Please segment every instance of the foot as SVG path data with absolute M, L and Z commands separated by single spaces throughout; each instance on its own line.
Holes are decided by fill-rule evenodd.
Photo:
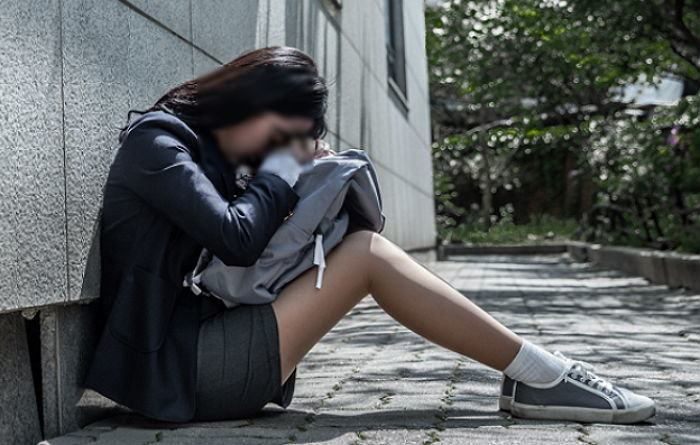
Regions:
M 511 379 L 504 375 L 501 386 L 501 394 L 499 398 L 499 409 L 510 412 L 515 417 L 537 419 L 550 419 L 586 422 L 636 423 L 655 415 L 655 404 L 651 399 L 615 385 L 594 374 L 592 366 L 586 362 L 572 360 L 557 351 L 553 353 L 568 362 L 569 366 L 561 377 L 548 384 L 527 384 Z

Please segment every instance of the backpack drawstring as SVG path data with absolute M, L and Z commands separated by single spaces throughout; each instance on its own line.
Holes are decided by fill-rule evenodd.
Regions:
M 202 294 L 209 295 L 211 294 L 202 286 L 201 280 L 204 266 L 213 258 L 207 248 L 202 248 L 196 264 L 193 270 L 187 272 L 184 276 L 182 284 L 185 287 L 190 287 L 193 294 L 198 295 Z
M 203 291 L 200 285 L 201 281 L 200 282 L 201 276 L 193 276 L 193 271 L 186 273 L 186 274 L 182 283 L 184 287 L 190 287 L 193 294 L 200 295 Z
M 318 266 L 316 285 L 315 287 L 319 289 L 322 287 L 322 283 L 323 273 L 326 266 L 323 248 L 322 239 L 322 234 L 318 232 L 315 236 L 315 242 L 314 251 L 313 264 Z

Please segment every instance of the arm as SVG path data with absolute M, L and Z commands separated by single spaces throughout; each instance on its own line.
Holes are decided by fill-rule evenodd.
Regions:
M 121 173 L 127 187 L 147 203 L 168 217 L 176 225 L 228 265 L 235 266 L 249 266 L 255 263 L 279 226 L 299 200 L 299 196 L 285 180 L 271 172 L 258 172 L 248 185 L 244 193 L 232 201 L 228 201 L 221 195 L 189 153 L 182 141 L 166 130 L 145 125 L 131 131 L 122 145 L 118 154 L 121 165 Z

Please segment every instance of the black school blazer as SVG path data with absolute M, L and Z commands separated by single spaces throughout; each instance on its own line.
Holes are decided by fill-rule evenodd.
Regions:
M 268 171 L 256 174 L 244 191 L 236 186 L 233 165 L 227 161 L 209 132 L 187 124 L 170 112 L 155 110 L 139 116 L 120 137 L 120 144 L 110 167 L 103 195 L 100 239 L 101 265 L 100 297 L 96 301 L 101 332 L 83 384 L 138 413 L 158 420 L 179 422 L 191 420 L 195 412 L 196 358 L 201 296 L 194 295 L 189 288 L 182 286 L 184 275 L 195 266 L 201 248 L 206 247 L 227 264 L 245 266 L 252 265 L 259 257 L 273 234 L 293 209 L 299 197 L 289 184 Z

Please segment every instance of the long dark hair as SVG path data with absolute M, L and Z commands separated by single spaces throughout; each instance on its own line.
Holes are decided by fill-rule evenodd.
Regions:
M 328 92 L 325 79 L 319 75 L 316 65 L 312 58 L 300 49 L 286 46 L 271 46 L 249 51 L 216 69 L 172 88 L 147 110 L 128 110 L 127 125 L 120 130 L 127 129 L 131 113 L 144 114 L 158 109 L 173 113 L 189 125 L 211 129 L 239 122 L 265 111 L 274 111 L 283 115 L 308 117 L 314 120 L 314 124 L 307 136 L 317 139 L 325 136 L 327 132 L 325 117 Z

